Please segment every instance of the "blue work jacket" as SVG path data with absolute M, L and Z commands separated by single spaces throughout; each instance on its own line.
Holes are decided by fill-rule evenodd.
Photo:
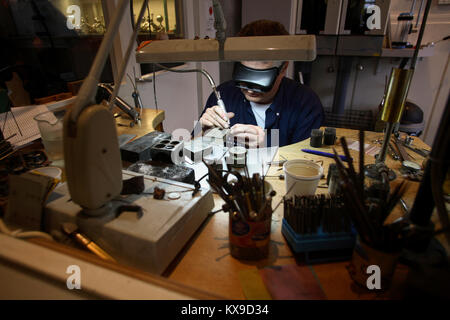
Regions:
M 271 105 L 266 111 L 265 127 L 266 131 L 267 146 L 277 145 L 275 137 L 273 145 L 271 139 L 272 134 L 271 129 L 279 129 L 279 146 L 289 145 L 309 138 L 312 130 L 320 127 L 324 118 L 324 111 L 320 100 L 313 90 L 291 79 L 285 77 L 282 80 L 278 91 Z M 239 88 L 235 87 L 235 81 L 228 81 L 218 86 L 221 97 L 224 102 L 227 112 L 232 112 L 236 115 L 230 119 L 230 125 L 238 124 L 236 123 L 257 125 L 256 119 L 249 102 Z M 217 105 L 217 99 L 215 95 L 211 94 L 208 99 L 205 108 L 202 113 L 203 114 L 207 108 Z

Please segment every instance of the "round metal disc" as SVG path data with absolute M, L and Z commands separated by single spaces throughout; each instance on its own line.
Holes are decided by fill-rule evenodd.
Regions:
M 402 166 L 407 169 L 414 172 L 420 171 L 421 169 L 420 165 L 412 161 L 406 160 L 402 162 Z
M 168 198 L 171 200 L 176 200 L 180 198 L 181 196 L 181 194 L 177 192 L 172 192 L 168 194 Z

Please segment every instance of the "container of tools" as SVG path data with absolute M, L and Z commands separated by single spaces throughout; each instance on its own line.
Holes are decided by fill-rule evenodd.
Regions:
M 355 243 L 356 233 L 351 223 L 341 194 L 319 194 L 321 195 L 297 196 L 284 199 L 284 216 L 282 226 L 282 233 L 294 252 L 300 254 L 304 257 L 306 263 L 311 263 L 326 262 L 340 260 L 350 260 Z
M 358 240 L 354 248 L 351 262 L 348 268 L 349 274 L 356 284 L 368 289 L 387 289 L 393 276 L 399 255 L 406 242 L 407 235 L 410 234 L 411 227 L 407 219 L 402 217 L 388 224 L 388 218 L 407 189 L 407 184 L 403 181 L 396 185 L 392 192 L 387 175 L 388 168 L 383 168 L 383 179 L 377 183 L 373 183 L 369 186 L 365 185 L 364 162 L 364 132 L 360 130 L 359 135 L 360 154 L 359 171 L 357 175 L 352 161 L 348 161 L 348 167 L 343 163 L 334 149 L 336 163 L 339 174 L 339 181 L 345 205 L 351 220 L 358 234 Z M 350 155 L 346 140 L 342 136 L 340 141 L 348 160 Z
M 229 240 L 230 252 L 233 257 L 237 259 L 248 260 L 257 260 L 267 258 L 269 250 L 272 215 L 272 195 L 273 193 L 271 185 L 265 181 L 264 183 L 266 194 L 265 198 L 262 195 L 263 190 L 255 191 L 254 196 L 259 195 L 260 201 L 251 195 L 246 200 L 248 206 L 244 210 L 244 215 L 242 212 L 229 210 Z
M 224 201 L 223 209 L 229 216 L 229 244 L 232 257 L 244 260 L 254 260 L 263 259 L 268 256 L 270 239 L 272 215 L 272 199 L 276 194 L 272 187 L 260 174 L 254 173 L 251 177 L 245 164 L 242 174 L 236 171 L 222 170 L 218 171 L 210 164 L 203 160 L 209 171 L 209 177 L 208 181 L 211 187 Z
M 391 252 L 382 250 L 378 250 L 367 244 L 358 237 L 353 253 L 351 261 L 348 267 L 348 271 L 354 282 L 367 289 L 369 279 L 376 269 L 370 269 L 370 267 L 379 269 L 380 274 L 380 283 L 378 289 L 384 290 L 389 288 L 397 265 L 398 259 L 400 255 L 400 251 L 393 251 Z

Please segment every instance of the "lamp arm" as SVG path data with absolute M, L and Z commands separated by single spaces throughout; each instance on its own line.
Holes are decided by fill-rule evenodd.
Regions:
M 182 73 L 188 73 L 195 72 L 203 74 L 207 79 L 211 86 L 218 100 L 221 99 L 220 93 L 217 89 L 216 85 L 213 79 L 209 73 L 206 70 L 202 69 L 173 69 L 157 63 L 154 64 L 163 69 L 171 72 Z M 142 78 L 146 77 L 144 75 Z
M 120 0 L 117 8 L 109 25 L 89 73 L 85 80 L 84 80 L 70 113 L 69 123 L 75 128 L 75 125 L 82 110 L 93 104 L 94 97 L 97 91 L 97 85 L 98 83 L 105 64 L 111 50 L 113 43 L 118 31 L 120 23 L 127 6 L 128 2 L 127 0 Z
M 183 69 L 185 70 L 172 69 L 160 64 L 156 63 L 154 64 L 158 66 L 165 70 L 172 72 L 182 73 L 197 72 L 203 74 L 208 80 L 217 99 L 217 103 L 226 115 L 226 113 L 227 113 L 225 105 L 222 99 L 221 98 L 220 93 L 217 89 L 217 88 L 213 79 L 207 71 L 203 69 Z M 230 124 L 230 120 L 228 118 L 227 122 L 229 126 Z
M 148 0 L 144 0 L 138 18 L 137 22 L 132 35 L 129 40 L 129 44 L 128 45 L 127 50 L 121 64 L 119 73 L 118 74 L 118 78 L 114 87 L 114 90 L 111 96 L 109 103 L 110 110 L 113 108 L 115 99 L 116 99 L 118 92 L 120 88 L 121 82 L 125 73 L 125 70 L 128 63 L 129 58 L 135 44 L 136 39 L 138 31 L 139 31 L 141 22 L 147 7 Z
M 136 110 L 136 109 L 131 106 L 125 101 L 118 96 L 115 99 L 114 104 L 118 107 L 130 117 L 134 122 L 138 122 L 139 118 L 139 114 Z M 104 89 L 109 95 L 110 98 L 113 93 L 113 88 L 108 84 L 104 83 L 100 83 L 99 82 L 98 87 Z

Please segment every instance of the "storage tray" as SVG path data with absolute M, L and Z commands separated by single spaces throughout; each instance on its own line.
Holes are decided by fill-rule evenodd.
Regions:
M 318 232 L 314 234 L 301 235 L 295 232 L 286 220 L 283 217 L 282 226 L 282 233 L 295 253 L 304 253 L 306 263 L 312 263 L 333 261 L 350 259 L 356 240 L 356 231 L 352 228 L 351 232 L 325 233 L 320 226 Z

